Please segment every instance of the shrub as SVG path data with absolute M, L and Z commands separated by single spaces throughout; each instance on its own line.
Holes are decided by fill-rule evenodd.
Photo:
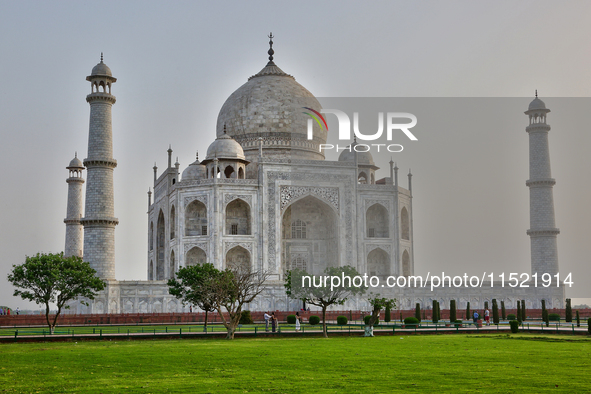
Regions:
M 371 317 L 371 315 L 367 315 L 364 317 L 364 321 L 365 325 L 369 325 L 369 321 Z M 378 325 L 379 323 L 379 317 L 378 320 L 374 323 L 374 327 Z
M 455 321 L 457 319 L 456 312 L 456 302 L 453 298 L 451 301 L 450 299 L 450 322 L 453 321 Z
M 567 297 L 566 302 L 565 321 L 568 322 L 572 322 L 572 314 L 571 299 Z
M 512 314 L 508 314 L 507 316 L 507 320 L 516 320 L 516 315 Z
M 241 316 L 239 320 L 239 324 L 254 324 L 254 322 L 251 316 L 251 315 L 250 311 L 246 310 L 241 312 Z
M 498 300 L 494 299 L 492 301 L 492 319 L 494 324 L 499 324 L 499 314 L 497 301 Z
M 288 325 L 289 324 L 295 324 L 296 322 L 296 316 L 294 315 L 288 315 L 286 319 Z
M 309 318 L 309 324 L 312 325 L 316 325 L 320 323 L 320 317 L 316 315 L 311 315 Z
M 404 319 L 404 324 L 407 325 L 411 325 L 415 326 L 419 324 L 419 320 L 415 317 L 408 317 Z
M 385 312 L 384 321 L 386 322 L 390 322 L 391 320 L 391 308 L 389 303 L 388 303 L 385 308 Z
M 560 321 L 560 315 L 556 313 L 550 313 L 548 316 L 548 320 L 551 321 Z
M 576 312 L 576 319 L 577 327 L 580 327 L 580 317 L 578 309 Z
M 342 326 L 347 324 L 348 320 L 346 316 L 338 316 L 337 319 L 337 324 Z
M 514 333 L 518 333 L 519 329 L 519 322 L 516 320 L 512 320 L 508 323 L 510 323 L 511 332 Z

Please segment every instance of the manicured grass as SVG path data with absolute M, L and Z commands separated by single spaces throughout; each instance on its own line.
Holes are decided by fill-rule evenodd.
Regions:
M 224 340 L 168 340 L 111 342 L 105 341 L 69 343 L 17 343 L 0 345 L 0 392 L 21 393 L 229 393 L 260 392 L 290 393 L 309 392 L 352 393 L 407 391 L 432 393 L 451 392 L 533 392 L 554 391 L 576 393 L 591 391 L 591 341 L 586 338 L 566 336 L 502 335 L 435 335 L 385 336 L 370 338 L 355 337 L 250 339 Z

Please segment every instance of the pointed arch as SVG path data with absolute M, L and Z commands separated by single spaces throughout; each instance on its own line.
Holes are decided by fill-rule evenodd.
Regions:
M 205 264 L 207 261 L 207 256 L 204 250 L 199 247 L 195 246 L 188 251 L 185 256 L 185 265 L 186 267 Z
M 175 264 L 175 255 L 174 250 L 172 250 L 170 255 L 169 270 L 169 278 L 175 278 L 175 271 L 176 273 Z
M 194 200 L 189 204 L 185 210 L 185 236 L 191 236 L 208 235 L 207 209 L 204 203 L 198 200 Z
M 247 270 L 251 269 L 251 259 L 250 252 L 244 248 L 240 246 L 235 246 L 227 252 L 226 257 L 226 268 L 230 269 Z
M 151 259 L 149 264 L 148 271 L 148 280 L 154 280 L 154 269 L 153 262 Z
M 411 275 L 410 255 L 409 254 L 407 250 L 404 250 L 402 257 L 402 275 L 407 277 Z
M 387 277 L 390 273 L 390 257 L 387 252 L 380 248 L 376 248 L 370 252 L 367 256 L 367 267 L 368 275 L 382 277 Z
M 358 183 L 361 184 L 367 184 L 367 176 L 365 172 L 360 172 L 358 176 Z
M 226 206 L 226 218 L 225 222 L 226 226 L 226 235 L 250 235 L 251 231 L 250 206 L 243 199 L 235 199 Z
M 244 170 L 241 166 L 238 171 L 238 179 L 245 179 L 245 175 Z
M 367 237 L 374 238 L 389 238 L 389 214 L 387 209 L 381 204 L 375 203 L 369 207 L 366 213 L 366 225 Z
M 170 238 L 171 240 L 175 238 L 176 236 L 175 227 L 176 229 L 176 214 L 175 207 L 176 206 L 172 205 L 170 213 Z
M 410 223 L 408 211 L 406 207 L 403 207 L 401 211 L 400 217 L 401 225 L 401 238 L 405 240 L 410 240 Z
M 156 253 L 156 280 L 161 280 L 165 279 L 165 241 L 165 221 L 163 213 L 161 209 L 158 216 L 157 226 Z
M 152 251 L 154 247 L 154 225 L 153 220 L 150 224 L 150 228 L 149 243 L 149 250 Z
M 224 170 L 224 174 L 225 178 L 231 178 L 232 176 L 235 172 L 234 168 L 230 165 L 228 165 Z

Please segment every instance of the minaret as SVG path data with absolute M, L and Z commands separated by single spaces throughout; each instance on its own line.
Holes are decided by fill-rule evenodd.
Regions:
M 82 175 L 84 168 L 82 161 L 78 159 L 76 154 L 74 159 L 72 159 L 67 168 L 69 171 L 69 176 L 67 180 L 68 186 L 67 216 L 64 220 L 66 227 L 66 235 L 65 242 L 64 257 L 76 256 L 82 258 L 83 254 L 83 227 L 81 223 L 82 213 L 82 189 L 84 182 Z
M 107 65 L 103 63 L 103 58 L 101 53 L 101 61 L 92 70 L 91 75 L 85 79 L 91 83 L 91 92 L 86 99 L 90 106 L 89 140 L 88 145 L 88 157 L 83 161 L 87 169 L 87 181 L 85 211 L 85 216 L 81 221 L 84 226 L 84 260 L 90 263 L 91 267 L 97 271 L 97 275 L 103 279 L 115 279 L 115 227 L 119 221 L 114 215 L 113 171 L 117 164 L 112 153 L 112 133 L 111 110 L 116 100 L 115 96 L 111 95 L 111 85 L 116 81 Z
M 550 127 L 546 122 L 546 114 L 551 111 L 545 107 L 544 102 L 537 97 L 537 90 L 536 97 L 530 104 L 525 114 L 529 116 L 529 125 L 525 128 L 529 136 L 529 179 L 526 183 L 530 190 L 530 228 L 527 232 L 531 241 L 531 266 L 532 274 L 538 273 L 538 281 L 543 273 L 555 274 L 558 272 L 557 237 L 559 230 L 555 225 L 555 218 L 553 198 L 553 188 L 555 181 L 551 176 L 550 157 L 549 153 L 548 134 Z

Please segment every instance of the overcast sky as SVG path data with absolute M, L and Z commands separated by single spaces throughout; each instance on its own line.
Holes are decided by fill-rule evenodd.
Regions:
M 478 273 L 494 271 L 530 272 L 529 222 L 526 118 L 524 114 L 536 88 L 552 112 L 548 116 L 553 177 L 558 181 L 554 189 L 560 271 L 573 273 L 576 287 L 567 291 L 567 297 L 589 297 L 591 241 L 591 187 L 589 181 L 591 134 L 584 116 L 590 114 L 591 70 L 591 1 L 460 1 L 290 2 L 104 1 L 99 4 L 76 1 L 0 1 L 0 107 L 1 219 L 0 304 L 28 306 L 12 296 L 12 286 L 5 280 L 11 266 L 38 252 L 60 252 L 64 247 L 68 165 L 76 151 L 83 160 L 87 150 L 89 107 L 85 100 L 91 86 L 85 79 L 104 51 L 105 61 L 117 79 L 112 91 L 117 98 L 113 111 L 115 174 L 115 212 L 121 223 L 116 230 L 116 275 L 118 279 L 146 279 L 147 231 L 147 189 L 152 185 L 154 161 L 163 170 L 170 143 L 183 169 L 193 161 L 196 149 L 204 153 L 214 138 L 217 115 L 226 98 L 267 63 L 267 33 L 274 32 L 275 63 L 318 97 L 506 97 L 512 100 L 467 99 L 442 101 L 482 118 L 470 127 L 454 127 L 454 119 L 443 117 L 439 130 L 424 128 L 418 140 L 395 159 L 403 174 L 413 169 L 415 273 L 441 271 Z M 388 176 L 385 161 L 378 177 Z

